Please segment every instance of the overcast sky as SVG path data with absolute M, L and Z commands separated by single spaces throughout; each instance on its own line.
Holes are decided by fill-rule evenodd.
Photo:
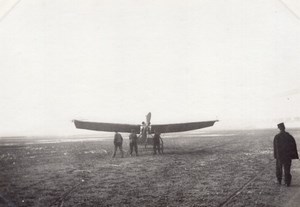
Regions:
M 222 0 L 218 1 L 200 0 L 177 1 L 173 0 L 32 0 L 16 1 L 0 0 L 0 69 L 1 75 L 0 88 L 0 135 L 58 134 L 70 134 L 87 133 L 74 128 L 71 119 L 79 119 L 103 122 L 109 122 L 139 124 L 148 112 L 152 111 L 152 123 L 165 123 L 213 120 L 220 119 L 213 129 L 271 127 L 276 127 L 277 122 L 284 121 L 290 126 L 299 126 L 300 122 L 300 3 L 296 0 Z

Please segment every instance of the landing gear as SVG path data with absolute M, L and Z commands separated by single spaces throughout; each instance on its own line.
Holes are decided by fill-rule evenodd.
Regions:
M 153 142 L 154 137 L 151 133 L 150 135 L 150 130 L 149 132 L 147 131 L 142 131 L 142 132 L 138 137 L 138 142 L 140 145 L 144 145 L 145 149 L 147 148 L 147 145 L 149 145 L 153 146 L 154 143 Z M 159 144 L 160 153 L 163 154 L 164 152 L 164 144 L 163 140 L 160 136 L 161 135 L 157 135 L 159 136 Z
M 153 136 L 151 134 L 147 134 L 146 136 L 145 143 L 145 148 L 146 148 L 148 143 L 151 144 L 153 144 Z

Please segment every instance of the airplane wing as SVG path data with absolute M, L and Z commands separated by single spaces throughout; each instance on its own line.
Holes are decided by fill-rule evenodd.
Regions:
M 140 125 L 121 124 L 115 123 L 108 123 L 94 122 L 90 122 L 84 121 L 74 120 L 74 125 L 75 123 L 76 128 L 90 130 L 100 131 L 113 132 L 117 131 L 118 132 L 130 133 L 133 128 L 137 134 L 138 133 L 140 132 Z
M 197 122 L 183 123 L 171 124 L 155 125 L 151 125 L 151 133 L 154 133 L 155 130 L 161 133 L 162 133 L 181 132 L 186 131 L 194 130 L 207 127 L 213 126 L 215 122 L 219 121 L 217 120 L 212 121 Z

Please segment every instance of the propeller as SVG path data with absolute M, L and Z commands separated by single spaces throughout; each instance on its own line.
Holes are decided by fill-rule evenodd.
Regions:
M 151 122 L 151 112 L 149 112 L 146 116 L 146 123 L 148 127 L 151 123 L 150 120 Z

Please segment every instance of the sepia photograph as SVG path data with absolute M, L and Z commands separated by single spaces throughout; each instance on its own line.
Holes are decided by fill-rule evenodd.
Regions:
M 0 0 L 0 207 L 222 207 L 298 207 L 300 202 L 300 165 L 298 153 L 300 138 L 300 1 L 296 0 L 119 0 Z

